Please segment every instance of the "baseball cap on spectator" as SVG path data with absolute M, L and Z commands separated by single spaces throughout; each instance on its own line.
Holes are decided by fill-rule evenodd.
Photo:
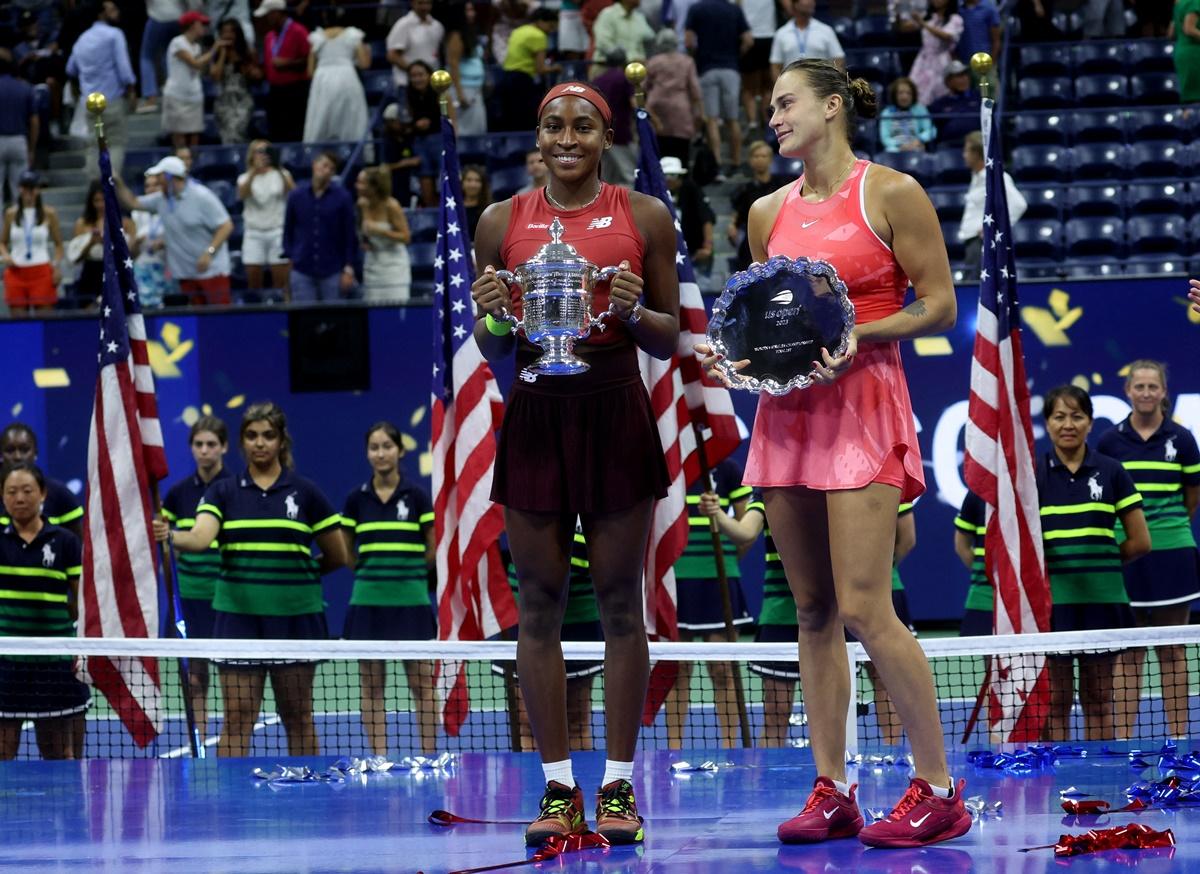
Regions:
M 660 159 L 660 165 L 663 173 L 667 176 L 682 176 L 687 174 L 680 158 L 673 156 L 667 156 Z
M 968 72 L 968 66 L 961 61 L 956 59 L 948 63 L 944 70 L 944 78 L 962 74 Z
M 206 25 L 210 23 L 210 18 L 206 15 L 198 11 L 192 10 L 184 13 L 179 19 L 178 23 L 181 28 L 185 29 L 198 22 Z
M 175 156 L 167 156 L 145 171 L 144 176 L 150 176 L 162 174 L 167 174 L 178 177 L 183 177 L 187 175 L 187 171 L 186 166 L 182 160 Z
M 253 14 L 256 17 L 262 17 L 273 11 L 287 12 L 287 5 L 285 0 L 263 0 Z
M 20 175 L 18 181 L 18 186 L 34 188 L 42 186 L 42 181 L 40 176 L 35 170 L 25 170 Z

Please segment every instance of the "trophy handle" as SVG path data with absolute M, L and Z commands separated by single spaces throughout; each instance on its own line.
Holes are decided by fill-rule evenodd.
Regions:
M 507 270 L 498 270 L 494 275 L 509 288 L 518 281 L 514 273 Z M 523 320 L 517 318 L 512 312 L 506 312 L 502 321 L 506 321 L 512 324 L 515 330 L 523 330 Z
M 598 315 L 593 315 L 588 329 L 599 327 L 603 331 L 606 326 L 603 323 L 606 318 L 615 314 L 611 302 L 609 307 L 603 312 Z M 609 281 L 620 272 L 620 268 L 615 266 L 610 266 L 598 270 L 595 279 L 596 282 Z

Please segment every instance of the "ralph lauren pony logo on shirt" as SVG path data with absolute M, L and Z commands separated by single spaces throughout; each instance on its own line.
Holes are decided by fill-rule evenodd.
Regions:
M 1166 442 L 1164 456 L 1166 462 L 1174 462 L 1177 457 L 1177 449 L 1175 443 L 1175 437 L 1170 437 Z
M 397 505 L 397 521 L 404 521 L 408 520 L 410 512 L 407 504 L 403 499 L 399 499 Z
M 289 520 L 297 520 L 299 513 L 299 506 L 296 499 L 298 493 L 294 492 L 286 497 L 285 502 L 286 513 Z
M 57 556 L 56 555 L 50 543 L 43 544 L 42 555 L 42 565 L 47 568 L 53 567 Z

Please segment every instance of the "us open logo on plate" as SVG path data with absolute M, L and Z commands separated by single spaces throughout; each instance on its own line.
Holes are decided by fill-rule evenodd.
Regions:
M 771 300 L 771 303 L 784 306 L 791 304 L 793 300 L 793 292 L 789 289 L 783 289 L 777 293 Z

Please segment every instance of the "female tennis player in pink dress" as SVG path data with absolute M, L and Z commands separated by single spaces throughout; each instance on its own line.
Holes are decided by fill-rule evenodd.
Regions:
M 892 559 L 898 506 L 924 492 L 924 475 L 898 342 L 947 330 L 956 322 L 955 292 L 939 224 L 928 197 L 912 177 L 855 157 L 850 145 L 858 117 L 875 115 L 875 97 L 869 85 L 825 61 L 801 60 L 788 65 L 774 86 L 771 123 L 784 156 L 804 159 L 805 176 L 754 203 L 747 223 L 751 250 L 756 262 L 777 255 L 827 260 L 838 270 L 856 307 L 857 325 L 845 356 L 814 362 L 819 385 L 778 397 L 761 395 L 743 483 L 762 488 L 767 514 L 798 609 L 799 667 L 818 778 L 802 812 L 779 827 L 779 838 L 789 844 L 856 836 L 873 847 L 915 847 L 959 837 L 970 828 L 971 817 L 949 775 L 931 671 L 919 645 L 896 616 L 890 596 Z M 843 625 L 862 642 L 889 692 L 912 745 L 916 777 L 889 817 L 866 828 L 845 769 L 845 720 L 851 694 Z M 911 281 L 917 298 L 905 308 L 902 300 Z

